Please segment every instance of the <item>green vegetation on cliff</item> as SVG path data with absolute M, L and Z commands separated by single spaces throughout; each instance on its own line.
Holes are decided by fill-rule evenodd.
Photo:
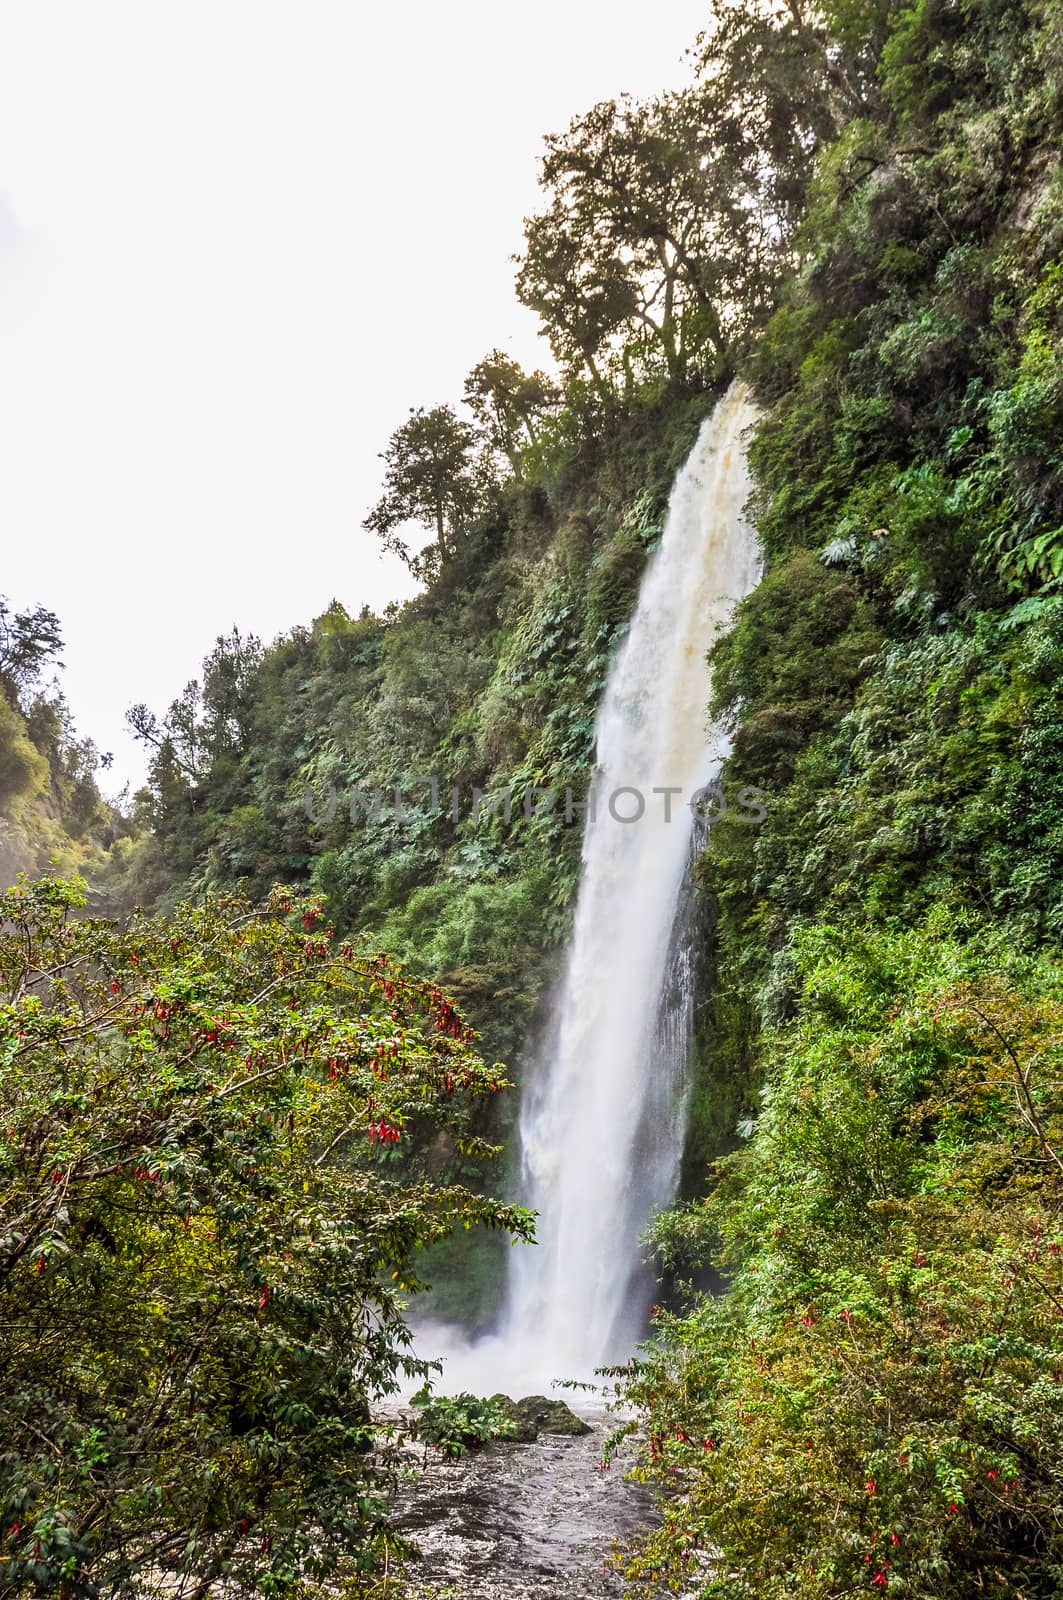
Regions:
M 91 741 L 76 738 L 66 703 L 54 683 L 42 688 L 41 678 L 62 652 L 59 619 L 43 606 L 16 613 L 0 595 L 0 885 L 11 883 L 18 873 L 84 870 L 100 861 L 122 824 L 99 794 L 94 775 L 100 757 Z
M 715 909 L 713 974 L 699 1092 L 709 1155 L 722 1088 L 729 1119 L 744 1110 L 737 1151 L 714 1165 L 709 1197 L 658 1221 L 659 1254 L 682 1276 L 709 1262 L 728 1277 L 728 1293 L 660 1316 L 656 1348 L 634 1386 L 652 1435 L 644 1472 L 662 1485 L 668 1514 L 632 1568 L 646 1590 L 719 1561 L 702 1592 L 723 1597 L 823 1596 L 869 1590 L 925 1597 L 1057 1595 L 1061 1581 L 1063 1154 L 1061 991 L 1063 575 L 1063 166 L 1063 17 L 1057 4 L 927 3 L 862 13 L 862 104 L 820 151 L 782 304 L 747 362 L 767 412 L 751 449 L 767 574 L 713 654 L 715 706 L 734 723 L 733 777 L 769 791 L 767 819 L 757 831 L 718 824 L 698 869 Z M 856 8 L 828 8 L 821 22 L 844 61 Z

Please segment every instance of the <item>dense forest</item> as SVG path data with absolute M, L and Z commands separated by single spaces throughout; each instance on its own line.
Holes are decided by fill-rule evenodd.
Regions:
M 660 1495 L 657 1529 L 623 1558 L 632 1586 L 752 1600 L 884 1591 L 932 1600 L 1057 1595 L 1063 1588 L 1063 12 L 1057 0 L 728 0 L 693 50 L 690 87 L 652 102 L 606 101 L 548 138 L 516 287 L 549 336 L 556 371 L 527 373 L 499 349 L 472 366 L 462 396 L 424 397 L 382 445 L 382 494 L 363 531 L 409 562 L 422 591 L 379 617 L 342 601 L 270 644 L 233 632 L 166 712 L 136 705 L 129 720 L 151 755 L 149 783 L 121 812 L 102 802 L 60 696 L 39 686 L 61 643 L 52 614 L 0 612 L 2 871 L 88 880 L 9 890 L 3 968 L 3 1320 L 27 1333 L 4 1356 L 0 1593 L 120 1593 L 151 1565 L 170 1562 L 207 1592 L 222 1573 L 261 1593 L 310 1593 L 334 1571 L 368 1594 L 386 1549 L 385 1475 L 331 1476 L 402 1355 L 396 1283 L 435 1282 L 438 1309 L 486 1325 L 503 1268 L 503 1231 L 527 1232 L 508 1171 L 516 1102 L 496 1058 L 519 1085 L 565 945 L 580 868 L 580 812 L 538 797 L 587 793 L 597 705 L 679 468 L 707 411 L 736 375 L 762 408 L 749 448 L 764 576 L 709 654 L 715 712 L 733 731 L 727 778 L 767 797 L 760 827 L 720 816 L 698 859 L 700 1001 L 681 1195 L 647 1239 L 666 1286 L 651 1341 L 617 1379 L 636 1413 L 614 1448 Z M 102 1307 L 50 1377 L 65 1311 L 89 1291 Z M 174 1362 L 186 1376 L 191 1410 L 163 1428 L 156 1399 Z M 340 1294 L 379 1305 L 373 1325 L 351 1326 Z M 254 1093 L 216 1100 L 246 1055 Z M 180 1351 L 169 1348 L 160 1306 L 182 1318 Z M 214 1315 L 210 1279 L 230 1287 L 232 1314 Z M 239 1381 L 235 1353 L 273 1341 Z M 369 1246 L 356 1250 L 343 1215 L 357 1215 Z M 143 1343 L 126 1306 L 134 1275 Z

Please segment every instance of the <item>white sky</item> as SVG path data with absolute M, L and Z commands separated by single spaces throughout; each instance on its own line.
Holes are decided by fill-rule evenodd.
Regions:
M 708 19 L 708 0 L 664 0 L 651 8 L 625 0 L 538 0 L 534 7 L 475 0 L 368 7 L 339 0 L 0 0 L 0 589 L 20 607 L 41 602 L 59 613 L 67 643 L 62 684 L 81 732 L 116 756 L 105 789 L 143 777 L 143 758 L 123 727 L 126 707 L 141 699 L 160 712 L 193 675 L 218 634 L 235 624 L 268 640 L 340 598 L 350 611 L 411 593 L 409 575 L 359 525 L 380 491 L 379 452 L 412 405 L 459 401 L 464 373 L 495 344 L 537 365 L 549 355 L 511 288 L 523 217 L 539 205 L 535 171 L 542 137 L 603 97 L 650 94 L 687 81 L 682 55 Z

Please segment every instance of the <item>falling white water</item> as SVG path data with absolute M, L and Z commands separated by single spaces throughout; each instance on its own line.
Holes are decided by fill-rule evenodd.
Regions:
M 674 1196 L 682 1147 L 685 1069 L 692 1007 L 692 966 L 679 915 L 696 820 L 688 801 L 718 775 L 727 741 L 708 721 L 709 675 L 705 652 L 759 572 L 755 540 L 742 512 L 750 491 L 743 435 L 757 414 L 744 388 L 735 383 L 707 420 L 674 486 L 660 546 L 649 562 L 629 632 L 612 665 L 596 726 L 597 771 L 583 844 L 582 873 L 566 970 L 539 1071 L 524 1089 L 520 1118 L 524 1202 L 539 1212 L 536 1246 L 514 1248 L 507 1305 L 499 1335 L 445 1361 L 445 1376 L 486 1392 L 490 1383 L 518 1391 L 559 1378 L 589 1378 L 597 1365 L 626 1359 L 644 1329 L 648 1301 L 640 1277 L 640 1235 L 654 1210 Z M 425 1353 L 447 1340 L 420 1338 Z

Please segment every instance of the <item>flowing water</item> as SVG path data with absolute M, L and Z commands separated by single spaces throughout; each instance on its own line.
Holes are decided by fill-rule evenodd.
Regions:
M 401 1491 L 391 1520 L 399 1533 L 414 1542 L 421 1556 L 410 1567 L 411 1595 L 421 1600 L 619 1600 L 624 1582 L 611 1560 L 614 1544 L 651 1525 L 652 1513 L 647 1491 L 626 1479 L 620 1460 L 608 1473 L 599 1467 L 603 1441 L 617 1420 L 601 1411 L 583 1412 L 592 1430 L 581 1438 L 541 1435 L 533 1445 L 498 1442 L 455 1463 L 436 1458 Z
M 515 1251 L 503 1340 L 516 1353 L 533 1354 L 541 1376 L 587 1376 L 596 1365 L 627 1359 L 645 1327 L 648 1292 L 639 1292 L 639 1236 L 654 1211 L 674 1196 L 683 1139 L 684 1081 L 693 1003 L 692 963 L 674 938 L 696 822 L 690 800 L 717 777 L 726 749 L 722 731 L 708 726 L 706 649 L 758 575 L 758 553 L 742 511 L 749 494 L 743 435 L 756 416 L 747 392 L 736 383 L 704 423 L 692 453 L 676 480 L 659 548 L 648 565 L 630 630 L 611 668 L 596 727 L 597 771 L 584 839 L 581 881 L 565 976 L 540 1071 L 524 1091 L 520 1119 L 524 1201 L 539 1212 L 536 1248 Z
M 566 968 L 538 1067 L 524 1087 L 520 1116 L 523 1202 L 538 1211 L 537 1245 L 513 1250 L 506 1305 L 495 1336 L 469 1347 L 449 1329 L 424 1329 L 417 1343 L 424 1354 L 445 1354 L 444 1386 L 526 1393 L 559 1377 L 587 1379 L 599 1365 L 626 1360 L 644 1331 L 651 1288 L 640 1266 L 639 1236 L 654 1211 L 674 1195 L 681 1153 L 695 973 L 684 893 L 699 824 L 691 799 L 717 779 L 727 747 L 723 730 L 709 725 L 707 648 L 759 574 L 755 538 L 742 512 L 750 491 L 744 436 L 757 414 L 744 386 L 735 383 L 707 419 L 675 483 L 660 543 L 647 565 L 632 623 L 611 667 L 596 725 L 596 769 L 584 836 L 580 887 Z

